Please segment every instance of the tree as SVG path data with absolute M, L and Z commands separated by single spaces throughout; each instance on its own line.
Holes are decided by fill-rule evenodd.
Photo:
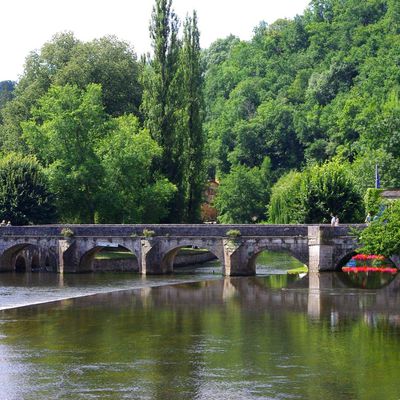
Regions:
M 349 166 L 338 161 L 327 162 L 320 166 L 314 166 L 309 168 L 305 171 L 303 190 L 302 196 L 303 206 L 305 210 L 305 223 L 315 223 L 328 222 L 329 216 L 331 212 L 339 216 L 341 222 L 351 223 L 363 221 L 363 206 L 362 199 L 356 188 L 348 170 Z
M 204 145 L 205 141 L 202 126 L 203 94 L 202 85 L 203 87 L 202 71 L 200 63 L 200 45 L 199 40 L 200 36 L 197 25 L 197 17 L 196 12 L 193 12 L 193 16 L 186 19 L 184 26 L 184 36 L 180 59 L 180 73 L 182 77 L 183 107 L 182 117 L 184 122 L 182 134 L 185 139 L 184 145 L 185 151 L 184 179 L 185 191 L 185 211 L 184 218 L 186 222 L 199 222 L 200 218 L 200 205 L 202 201 L 202 197 L 205 179 L 204 168 Z
M 56 209 L 54 203 L 54 195 L 49 191 L 47 181 L 39 164 L 35 158 L 30 156 L 25 157 L 18 154 L 12 153 L 0 160 L 0 212 L 1 218 L 7 221 L 11 221 L 13 225 L 22 225 L 48 223 L 53 223 L 56 219 Z
M 139 117 L 139 109 L 141 101 L 141 93 L 142 89 L 139 80 L 139 66 L 135 52 L 131 45 L 112 36 L 107 36 L 88 42 L 79 42 L 73 50 L 72 56 L 66 64 L 60 67 L 53 79 L 53 83 L 57 85 L 75 84 L 82 89 L 86 87 L 89 83 L 97 83 L 101 85 L 102 89 L 102 100 L 106 112 L 112 116 L 119 116 L 129 112 Z
M 157 223 L 168 214 L 168 203 L 176 192 L 176 187 L 163 177 L 152 172 L 152 164 L 162 153 L 160 146 L 153 140 L 147 129 L 140 129 L 139 119 L 131 115 L 117 118 L 113 122 L 112 134 L 100 141 L 97 151 L 105 174 L 100 196 L 97 220 L 103 223 Z
M 292 172 L 282 177 L 272 188 L 271 202 L 269 206 L 269 221 L 273 223 L 324 223 L 329 222 L 329 214 L 333 213 L 339 216 L 341 222 L 360 222 L 363 218 L 363 205 L 361 196 L 354 184 L 348 165 L 335 160 L 321 165 L 317 165 L 306 168 L 302 173 Z
M 15 88 L 16 83 L 12 81 L 1 81 L 0 84 L 0 111 L 5 105 L 5 104 L 13 98 L 13 92 Z
M 215 200 L 215 205 L 219 213 L 218 220 L 222 223 L 253 223 L 257 220 L 261 220 L 265 215 L 265 206 L 268 202 L 270 186 L 269 182 L 270 174 L 270 159 L 266 157 L 261 167 L 248 168 L 244 165 L 236 165 L 232 168 L 231 173 L 223 177 L 219 186 Z
M 364 230 L 359 233 L 359 239 L 362 245 L 362 247 L 357 251 L 368 254 L 376 254 L 383 255 L 387 257 L 400 254 L 400 201 L 396 200 L 388 205 L 386 209 L 378 219 L 371 222 Z
M 303 223 L 305 219 L 305 215 L 304 202 L 301 196 L 302 192 L 303 180 L 303 174 L 295 171 L 290 171 L 279 179 L 272 188 L 270 202 L 268 206 L 268 222 L 275 224 L 286 224 Z
M 89 84 L 85 90 L 81 90 L 76 86 L 67 85 L 63 87 L 53 86 L 38 102 L 38 107 L 32 111 L 33 117 L 27 122 L 23 124 L 24 137 L 30 149 L 44 166 L 52 190 L 57 196 L 57 204 L 62 220 L 70 222 L 95 223 L 95 213 L 98 206 L 99 192 L 104 176 L 104 171 L 96 150 L 97 145 L 109 132 L 108 117 L 104 110 L 102 103 L 101 86 L 94 84 Z
M 145 126 L 149 129 L 151 136 L 155 139 L 162 149 L 162 154 L 158 168 L 163 175 L 178 188 L 171 206 L 168 221 L 181 221 L 183 216 L 185 192 L 183 184 L 184 154 L 184 140 L 180 132 L 182 122 L 179 117 L 181 94 L 179 90 L 178 72 L 180 43 L 178 39 L 178 19 L 172 8 L 172 0 L 156 0 L 151 19 L 150 32 L 154 54 L 149 64 L 145 66 L 143 76 L 143 96 L 142 109 L 145 119 Z
M 79 40 L 70 31 L 57 34 L 38 51 L 32 52 L 27 56 L 23 75 L 18 83 L 14 92 L 14 99 L 8 102 L 2 111 L 3 121 L 3 126 L 0 126 L 0 145 L 5 151 L 16 150 L 26 153 L 27 147 L 22 137 L 21 123 L 26 121 L 32 117 L 31 112 L 32 108 L 36 107 L 38 99 L 45 95 L 51 86 L 75 85 L 83 91 L 89 83 L 96 83 L 102 85 L 102 103 L 107 113 L 113 116 L 118 116 L 127 113 L 133 113 L 138 116 L 141 99 L 141 87 L 139 83 L 139 66 L 133 48 L 125 42 L 118 40 L 112 36 L 94 40 L 90 42 L 83 42 Z

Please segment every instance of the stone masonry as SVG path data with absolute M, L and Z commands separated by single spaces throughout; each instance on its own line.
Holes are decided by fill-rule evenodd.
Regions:
M 264 250 L 287 252 L 308 266 L 310 271 L 314 272 L 335 270 L 341 267 L 354 253 L 357 246 L 356 238 L 350 232 L 350 225 L 335 227 L 328 225 L 221 225 L 217 224 L 181 225 L 164 225 L 68 225 L 74 235 L 70 237 L 63 237 L 61 233 L 65 225 L 0 227 L 0 271 L 9 271 L 25 267 L 27 272 L 41 267 L 59 273 L 72 273 L 94 271 L 94 257 L 101 249 L 122 247 L 130 251 L 136 256 L 140 274 L 165 274 L 173 271 L 174 259 L 180 248 L 190 246 L 207 249 L 215 255 L 223 266 L 223 274 L 228 276 L 245 275 L 254 275 L 256 271 L 255 261 L 258 254 Z M 240 230 L 240 236 L 233 238 L 228 235 L 229 230 Z M 364 225 L 357 225 L 361 230 Z

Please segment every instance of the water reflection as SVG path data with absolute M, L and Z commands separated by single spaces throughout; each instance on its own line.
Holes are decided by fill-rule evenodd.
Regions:
M 400 311 L 399 276 L 380 289 L 363 290 L 346 281 L 340 273 L 325 273 L 302 276 L 283 276 L 231 278 L 115 292 L 55 303 L 4 311 L 0 315 L 1 376 L 2 390 L 9 398 L 114 399 L 252 399 L 264 398 L 335 399 L 394 399 L 398 398 L 397 376 L 400 357 Z M 19 388 L 15 389 L 15 381 L 20 382 Z M 13 375 L 9 383 L 5 377 Z
M 279 252 L 265 250 L 260 253 L 257 257 L 256 262 L 256 269 L 257 275 L 283 274 L 287 271 L 293 269 L 304 268 L 304 264 L 289 254 L 282 251 L 277 251 Z
M 67 274 L 66 275 L 41 272 L 34 274 L 4 273 L 0 274 L 0 310 L 72 298 L 85 296 L 113 291 L 158 286 L 181 282 L 190 282 L 206 278 L 209 279 L 217 279 L 217 276 L 206 274 L 199 276 L 189 273 L 185 273 L 168 276 L 146 276 L 129 273 L 107 273 Z
M 350 286 L 365 289 L 379 289 L 391 283 L 395 279 L 397 275 L 392 273 L 378 272 L 347 272 L 339 275 L 343 280 L 346 286 Z

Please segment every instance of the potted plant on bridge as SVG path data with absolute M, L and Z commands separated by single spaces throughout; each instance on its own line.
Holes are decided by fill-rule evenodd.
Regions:
M 72 229 L 68 227 L 64 227 L 63 229 L 62 227 L 61 234 L 65 239 L 69 239 L 73 237 L 74 235 L 74 231 Z

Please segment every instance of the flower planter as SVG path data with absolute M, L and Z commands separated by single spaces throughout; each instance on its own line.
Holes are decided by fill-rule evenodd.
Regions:
M 374 272 L 396 274 L 398 271 L 391 262 L 382 255 L 377 255 L 357 254 L 346 264 L 346 266 L 342 267 L 342 271 L 345 272 L 359 273 L 360 272 Z

